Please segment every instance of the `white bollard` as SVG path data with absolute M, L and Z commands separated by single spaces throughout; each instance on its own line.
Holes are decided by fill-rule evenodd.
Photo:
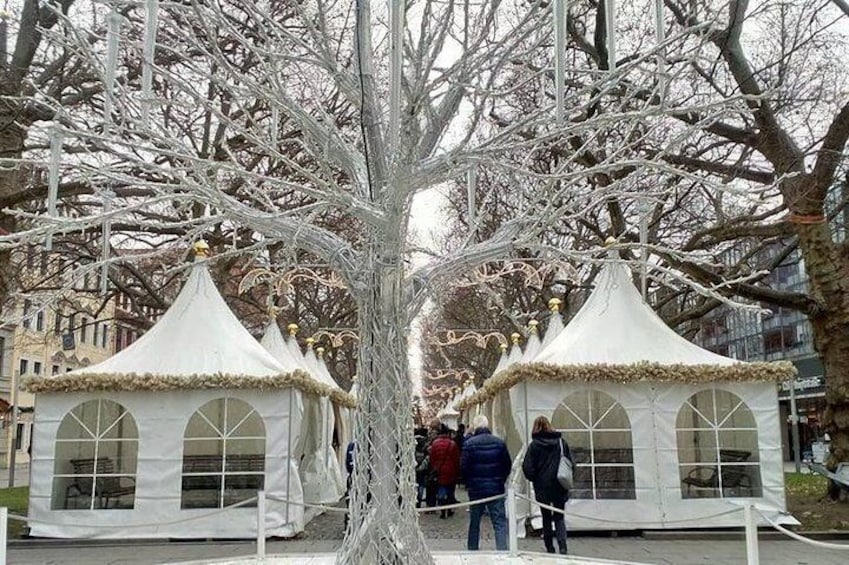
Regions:
M 745 531 L 747 554 L 747 565 L 759 565 L 758 538 L 758 533 L 753 511 L 754 507 L 752 503 L 747 502 L 744 506 L 745 527 Z
M 506 509 L 508 525 L 509 551 L 512 558 L 518 555 L 518 540 L 516 514 L 516 503 L 515 492 L 512 487 L 507 487 L 507 507 Z
M 259 490 L 257 493 L 257 555 L 259 559 L 264 559 L 266 555 L 266 526 L 265 522 L 266 510 L 266 500 L 264 490 Z
M 7 541 L 8 513 L 8 509 L 5 507 L 0 507 L 0 565 L 6 565 Z

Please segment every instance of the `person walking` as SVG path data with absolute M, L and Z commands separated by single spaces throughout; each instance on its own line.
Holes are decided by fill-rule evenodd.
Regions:
M 465 441 L 461 455 L 461 473 L 471 502 L 495 496 L 504 495 L 506 481 L 511 471 L 511 459 L 505 442 L 491 433 L 487 417 L 480 414 L 473 419 L 473 435 Z M 467 550 L 479 550 L 480 524 L 484 510 L 490 517 L 495 535 L 497 550 L 505 552 L 508 548 L 508 529 L 504 497 L 487 502 L 470 506 L 470 518 L 467 542 Z
M 460 471 L 460 450 L 452 436 L 452 432 L 446 425 L 442 424 L 438 435 L 430 446 L 430 464 L 435 473 L 438 487 L 437 498 L 437 505 L 440 506 L 452 504 L 455 500 L 454 494 Z M 453 510 L 442 510 L 439 517 L 444 519 L 455 514 Z
M 347 473 L 346 487 L 345 496 L 347 511 L 344 515 L 344 524 L 343 529 L 347 531 L 350 515 L 350 510 L 351 494 L 355 465 L 357 445 L 355 440 L 351 440 L 346 448 L 345 461 L 345 465 Z
M 560 485 L 557 475 L 561 454 L 574 463 L 569 446 L 561 434 L 553 429 L 549 420 L 544 416 L 539 416 L 534 422 L 532 429 L 532 441 L 529 446 L 523 462 L 522 469 L 525 476 L 533 485 L 537 502 L 563 510 L 570 493 Z M 555 553 L 554 541 L 555 536 L 561 554 L 567 554 L 566 527 L 563 513 L 541 507 L 544 545 L 548 553 Z
M 416 430 L 415 439 L 416 444 L 415 451 L 415 459 L 416 465 L 415 474 L 417 490 L 416 508 L 420 508 L 425 502 L 426 495 L 427 477 L 429 469 L 429 460 L 427 452 L 427 429 Z

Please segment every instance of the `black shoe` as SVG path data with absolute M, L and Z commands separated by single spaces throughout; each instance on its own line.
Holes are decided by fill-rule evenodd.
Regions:
M 447 512 L 444 510 L 443 509 L 440 513 L 440 519 L 446 519 L 447 517 Z
M 455 513 L 453 509 L 451 509 L 447 511 L 449 517 L 453 517 Z
M 564 544 L 560 549 L 560 554 L 567 554 L 567 545 Z

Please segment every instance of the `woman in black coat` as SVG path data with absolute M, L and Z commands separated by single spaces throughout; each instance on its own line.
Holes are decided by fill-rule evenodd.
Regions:
M 570 493 L 562 487 L 557 479 L 557 472 L 561 455 L 561 451 L 569 460 L 573 461 L 568 445 L 559 432 L 554 431 L 548 419 L 544 416 L 540 416 L 534 422 L 532 430 L 532 441 L 523 460 L 523 472 L 526 478 L 533 483 L 536 501 L 563 510 Z M 553 538 L 556 536 L 561 555 L 567 553 L 565 520 L 562 513 L 552 511 L 546 508 L 541 508 L 543 524 L 543 537 L 547 553 L 555 553 Z

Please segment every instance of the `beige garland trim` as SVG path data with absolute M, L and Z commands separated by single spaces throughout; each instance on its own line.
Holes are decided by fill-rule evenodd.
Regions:
M 732 365 L 712 365 L 704 364 L 694 365 L 678 364 L 666 365 L 649 362 L 641 362 L 630 364 L 592 364 L 558 365 L 541 363 L 517 364 L 499 373 L 486 381 L 483 387 L 473 395 L 459 403 L 458 408 L 463 410 L 490 400 L 503 390 L 508 389 L 522 381 L 541 382 L 629 383 L 648 382 L 683 384 L 699 384 L 719 382 L 780 382 L 793 377 L 798 372 L 790 361 L 770 362 L 739 363 Z
M 114 391 L 164 391 L 187 390 L 232 389 L 277 390 L 291 387 L 311 395 L 330 398 L 333 403 L 349 408 L 356 408 L 357 402 L 353 396 L 341 390 L 316 381 L 303 371 L 297 369 L 289 373 L 266 377 L 220 374 L 166 375 L 142 374 L 100 374 L 96 373 L 65 376 L 43 377 L 28 377 L 23 384 L 24 390 L 33 394 L 48 393 Z

